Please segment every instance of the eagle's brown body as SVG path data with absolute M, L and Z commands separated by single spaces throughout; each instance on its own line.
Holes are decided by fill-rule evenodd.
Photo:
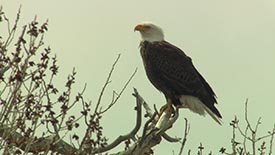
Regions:
M 216 102 L 217 103 L 215 94 L 211 87 L 195 68 L 190 57 L 189 57 L 180 49 L 164 40 L 164 34 L 161 28 L 156 25 L 149 22 L 145 22 L 137 25 L 134 29 L 135 31 L 139 31 L 141 35 L 142 40 L 140 46 L 140 51 L 143 61 L 147 76 L 152 84 L 165 95 L 167 102 L 167 106 L 163 107 L 171 107 L 171 104 L 179 108 L 187 108 L 192 111 L 198 114 L 203 115 L 207 112 L 217 123 L 221 124 L 221 115 L 215 106 Z
M 187 56 L 183 51 L 169 43 L 165 41 L 158 41 L 154 42 L 142 41 L 140 45 L 140 51 L 143 61 L 147 76 L 152 84 L 159 90 L 164 93 L 167 100 L 170 99 L 175 106 L 181 105 L 180 98 L 183 95 L 193 96 L 197 98 L 218 117 L 221 118 L 221 115 L 214 105 L 216 102 L 217 104 L 215 93 L 206 81 L 195 68 L 190 57 Z

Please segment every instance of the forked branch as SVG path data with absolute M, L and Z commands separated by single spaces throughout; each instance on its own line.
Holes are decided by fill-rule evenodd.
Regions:
M 142 105 L 144 101 L 140 96 L 135 88 L 134 89 L 133 97 L 134 95 L 136 98 L 136 109 L 135 107 L 136 113 L 136 124 L 132 131 L 127 134 L 118 136 L 113 142 L 106 146 L 94 149 L 95 150 L 91 153 L 94 154 L 104 152 L 105 152 L 114 148 L 122 142 L 128 139 L 135 137 L 135 136 L 139 130 L 141 126 L 142 112 Z

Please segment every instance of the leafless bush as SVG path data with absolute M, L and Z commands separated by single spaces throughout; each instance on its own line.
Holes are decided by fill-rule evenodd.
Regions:
M 232 136 L 231 143 L 232 147 L 230 152 L 228 152 L 226 148 L 222 147 L 219 151 L 223 154 L 230 155 L 272 155 L 273 143 L 275 131 L 275 124 L 274 126 L 272 130 L 273 131 L 268 131 L 266 135 L 260 136 L 258 134 L 258 130 L 261 124 L 261 117 L 259 117 L 255 126 L 255 127 L 252 126 L 249 120 L 248 113 L 248 100 L 246 100 L 245 105 L 245 119 L 244 117 L 245 123 L 245 128 L 243 129 L 239 126 L 240 122 L 236 116 L 229 125 L 232 127 Z M 237 134 L 239 135 L 241 136 L 237 136 Z

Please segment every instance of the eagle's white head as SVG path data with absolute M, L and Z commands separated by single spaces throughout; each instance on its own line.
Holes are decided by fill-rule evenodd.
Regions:
M 134 31 L 139 31 L 141 35 L 143 41 L 153 42 L 158 41 L 163 41 L 164 39 L 164 34 L 161 28 L 158 26 L 152 23 L 148 22 L 144 22 L 142 23 L 141 23 L 136 26 L 135 25 Z

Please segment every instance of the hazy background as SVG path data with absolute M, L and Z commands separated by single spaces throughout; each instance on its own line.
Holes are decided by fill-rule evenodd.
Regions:
M 263 134 L 272 129 L 275 119 L 274 115 L 275 61 L 275 0 L 176 0 L 172 1 L 142 0 L 137 1 L 121 0 L 112 1 L 100 0 L 80 0 L 76 1 L 66 0 L 0 0 L 8 17 L 13 20 L 21 3 L 22 9 L 20 24 L 25 24 L 33 19 L 36 14 L 39 22 L 49 19 L 49 31 L 46 36 L 45 41 L 57 55 L 60 68 L 58 77 L 55 82 L 62 87 L 68 73 L 75 67 L 77 71 L 77 89 L 82 88 L 86 82 L 88 86 L 85 97 L 95 102 L 112 64 L 120 52 L 122 55 L 114 73 L 111 83 L 103 101 L 108 104 L 111 99 L 112 90 L 119 91 L 137 66 L 138 72 L 126 90 L 118 104 L 103 117 L 104 132 L 110 142 L 119 135 L 127 133 L 135 124 L 135 113 L 133 109 L 135 105 L 135 101 L 131 94 L 132 87 L 136 87 L 147 102 L 161 107 L 165 102 L 164 97 L 148 81 L 144 71 L 138 47 L 141 36 L 133 31 L 134 26 L 142 21 L 151 21 L 162 27 L 166 36 L 166 40 L 176 45 L 185 51 L 192 59 L 197 68 L 214 89 L 218 97 L 218 109 L 222 112 L 224 125 L 220 126 L 209 117 L 201 117 L 186 110 L 181 110 L 180 118 L 168 133 L 173 136 L 182 137 L 184 129 L 184 117 L 188 118 L 191 124 L 191 129 L 188 139 L 186 148 L 191 148 L 194 155 L 200 142 L 205 146 L 207 151 L 212 150 L 214 154 L 218 154 L 219 148 L 223 146 L 230 147 L 231 129 L 228 124 L 236 115 L 243 118 L 244 104 L 245 100 L 249 97 L 249 116 L 254 126 L 258 116 L 262 117 L 262 124 L 259 132 Z M 161 144 L 154 148 L 157 155 L 172 154 L 172 151 L 178 152 L 180 144 L 170 144 L 163 140 Z M 1 27 L 0 32 L 6 31 L 5 27 Z

